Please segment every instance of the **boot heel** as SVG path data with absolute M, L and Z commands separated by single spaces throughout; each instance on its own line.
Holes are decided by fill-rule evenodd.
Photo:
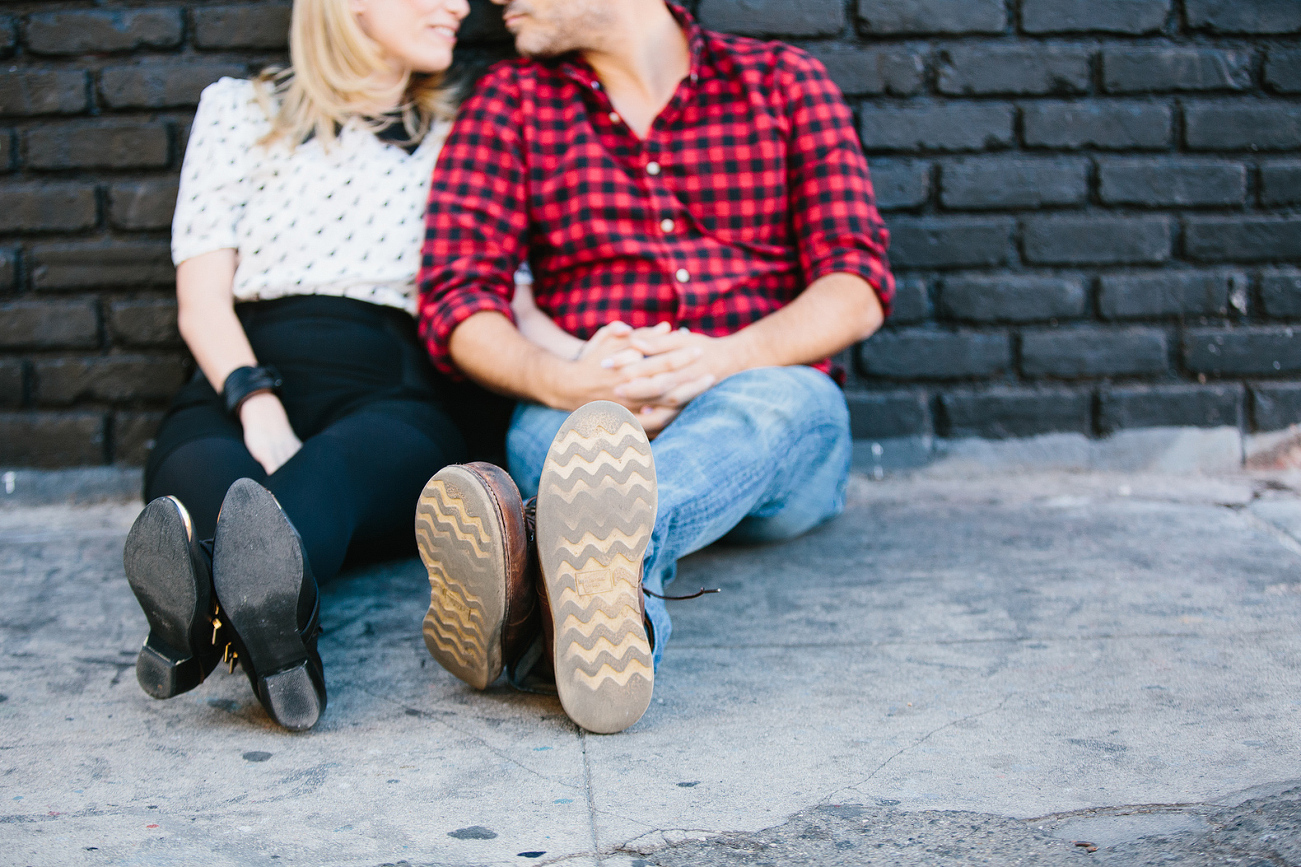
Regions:
M 274 719 L 285 728 L 295 731 L 308 730 L 315 725 L 324 709 L 320 695 L 308 670 L 308 663 L 304 661 L 297 666 L 259 679 L 258 688 L 259 695 L 264 697 Z
M 151 637 L 141 649 L 136 665 L 137 679 L 143 690 L 153 698 L 166 699 L 192 689 L 201 682 L 206 674 L 198 660 L 193 657 L 177 659 L 172 652 L 155 647 Z

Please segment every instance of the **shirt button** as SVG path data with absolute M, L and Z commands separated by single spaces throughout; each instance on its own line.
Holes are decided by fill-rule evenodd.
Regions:
M 661 222 L 660 227 L 664 233 L 672 233 L 676 227 L 675 221 L 671 219 L 665 219 Z
M 616 112 L 612 112 L 608 115 L 610 122 L 617 124 L 621 121 L 620 115 Z
M 646 165 L 646 172 L 652 176 L 658 176 L 661 172 L 661 166 L 658 162 L 652 161 Z
M 676 273 L 676 279 L 681 283 L 687 283 L 690 279 L 690 273 L 685 269 L 679 269 Z
M 592 89 L 597 90 L 601 90 L 601 82 L 593 80 L 591 84 Z

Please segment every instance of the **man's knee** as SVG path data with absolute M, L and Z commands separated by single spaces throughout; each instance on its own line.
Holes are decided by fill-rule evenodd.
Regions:
M 729 411 L 743 414 L 760 435 L 769 427 L 791 432 L 819 430 L 849 436 L 849 416 L 847 404 L 840 389 L 830 377 L 815 369 L 803 366 L 751 369 L 728 378 L 711 392 L 715 401 L 727 406 Z

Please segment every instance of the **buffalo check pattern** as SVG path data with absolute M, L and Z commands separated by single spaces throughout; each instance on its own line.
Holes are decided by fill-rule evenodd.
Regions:
M 462 109 L 435 168 L 419 277 L 421 333 L 437 366 L 454 373 L 447 349 L 452 331 L 479 311 L 509 312 L 516 270 L 524 261 L 532 266 L 536 303 L 565 330 L 583 339 L 616 319 L 638 328 L 666 321 L 713 337 L 733 333 L 789 304 L 806 286 L 831 273 L 851 273 L 866 279 L 889 312 L 895 289 L 887 258 L 888 233 L 876 209 L 868 169 L 848 107 L 820 63 L 794 47 L 704 31 L 682 8 L 670 6 L 690 39 L 691 71 L 643 140 L 621 120 L 591 67 L 575 54 L 548 61 L 521 59 L 502 62 L 489 71 Z

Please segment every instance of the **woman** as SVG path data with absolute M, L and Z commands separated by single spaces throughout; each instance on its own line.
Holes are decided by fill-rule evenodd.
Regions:
M 416 277 L 430 174 L 452 110 L 440 76 L 449 68 L 468 0 L 295 0 L 291 30 L 291 70 L 250 81 L 224 79 L 204 91 L 189 141 L 173 229 L 180 330 L 201 371 L 177 398 L 160 429 L 145 475 L 146 507 L 129 535 L 123 557 L 128 578 L 151 628 L 137 663 L 138 680 L 148 694 L 165 699 L 195 687 L 222 660 L 239 659 L 266 711 L 286 729 L 312 727 L 326 706 L 325 682 L 316 643 L 319 602 L 316 581 L 336 574 L 349 547 L 410 538 L 411 516 L 423 484 L 436 470 L 467 457 L 467 441 L 449 411 L 454 389 L 434 373 L 415 333 Z

